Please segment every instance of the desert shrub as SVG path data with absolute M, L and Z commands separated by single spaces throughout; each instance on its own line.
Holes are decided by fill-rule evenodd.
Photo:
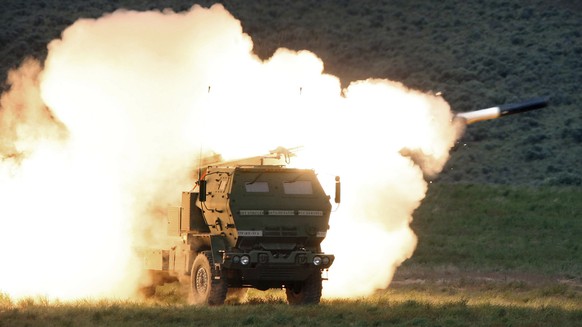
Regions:
M 561 136 L 562 139 L 570 139 L 574 141 L 576 143 L 582 143 L 582 128 L 567 128 L 562 131 Z
M 534 17 L 534 10 L 531 8 L 525 8 L 521 11 L 520 15 L 520 19 L 524 20 L 528 20 L 533 17 Z
M 524 160 L 527 161 L 541 160 L 551 156 L 551 153 L 545 148 L 539 145 L 534 145 L 534 146 L 526 150 L 524 156 Z
M 344 86 L 351 80 L 371 77 L 390 78 L 424 90 L 442 90 L 455 111 L 472 110 L 505 103 L 507 99 L 526 98 L 530 95 L 552 95 L 551 108 L 561 113 L 535 118 L 539 125 L 524 116 L 505 118 L 512 123 L 497 125 L 487 122 L 468 127 L 468 132 L 482 125 L 491 131 L 481 137 L 489 138 L 509 134 L 493 131 L 504 130 L 523 135 L 532 127 L 539 127 L 547 143 L 564 141 L 582 144 L 580 121 L 570 119 L 577 116 L 577 104 L 582 101 L 579 90 L 582 55 L 580 10 L 570 1 L 557 1 L 550 6 L 544 1 L 526 3 L 515 0 L 472 1 L 461 3 L 447 0 L 440 2 L 412 1 L 353 1 L 341 0 L 330 2 L 308 1 L 281 1 L 277 2 L 229 0 L 222 2 L 241 23 L 244 30 L 252 35 L 257 53 L 261 58 L 269 57 L 278 46 L 313 50 L 324 59 L 326 71 L 340 77 Z M 178 0 L 166 1 L 124 0 L 18 1 L 0 1 L 0 85 L 4 82 L 7 69 L 14 67 L 26 56 L 35 55 L 42 61 L 46 53 L 46 43 L 59 36 L 61 31 L 80 17 L 97 17 L 122 7 L 137 10 L 172 8 L 176 11 L 188 10 L 194 3 Z M 543 179 L 550 160 L 558 173 L 579 162 L 581 151 L 579 146 L 560 158 L 546 157 L 540 167 L 534 159 L 528 173 Z M 519 152 L 511 159 L 487 163 L 493 173 L 486 180 L 499 179 L 507 183 L 529 183 L 529 179 L 517 168 L 511 168 L 506 176 L 494 177 L 503 166 L 520 167 L 515 161 L 524 159 Z M 491 140 L 494 145 L 478 148 L 485 156 L 498 157 L 519 147 L 524 138 L 514 136 Z M 460 173 L 466 168 L 457 165 L 455 170 L 463 176 L 462 180 L 483 180 L 483 176 Z M 208 6 L 218 1 L 212 0 L 196 0 L 200 5 Z M 563 131 L 569 120 L 573 130 Z M 529 155 L 533 158 L 540 155 L 534 151 Z M 552 176 L 553 180 L 571 181 Z M 453 164 L 458 156 L 452 156 Z
M 558 173 L 555 177 L 549 179 L 546 183 L 549 185 L 557 185 L 578 186 L 582 186 L 582 177 L 578 174 L 573 173 L 569 172 Z
M 483 141 L 489 138 L 490 133 L 488 129 L 484 128 L 478 128 L 480 129 L 475 129 L 470 131 L 466 133 L 467 140 L 475 142 L 478 142 Z
M 511 39 L 511 44 L 514 45 L 523 45 L 525 41 L 524 40 L 522 37 L 518 36 L 513 36 Z
M 14 304 L 12 300 L 8 294 L 2 293 L 0 291 L 0 311 L 5 310 L 3 309 L 11 308 Z
M 531 117 L 531 116 L 528 116 L 524 117 L 520 117 L 523 119 L 521 119 L 517 122 L 521 125 L 522 125 L 529 130 L 531 130 L 531 128 L 539 127 L 540 125 L 540 121 L 537 119 Z
M 547 139 L 547 136 L 544 134 L 539 134 L 542 132 L 536 132 L 538 133 L 533 133 L 528 135 L 524 140 L 522 143 L 523 144 L 535 144 Z
M 560 171 L 560 169 L 554 165 L 551 164 L 547 166 L 546 171 L 546 172 L 551 173 L 555 173 Z

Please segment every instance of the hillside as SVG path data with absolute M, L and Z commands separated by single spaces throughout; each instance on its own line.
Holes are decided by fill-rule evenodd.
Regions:
M 489 1 L 473 0 L 460 3 L 448 0 L 439 2 L 419 1 L 251 1 L 238 0 L 222 2 L 242 23 L 244 30 L 252 36 L 257 54 L 266 59 L 278 47 L 311 50 L 323 59 L 327 72 L 339 76 L 345 86 L 351 81 L 371 77 L 388 78 L 425 91 L 441 91 L 455 111 L 473 110 L 542 95 L 551 95 L 551 107 L 544 110 L 470 126 L 438 180 L 445 182 L 490 183 L 546 185 L 582 185 L 582 173 L 579 168 L 582 151 L 582 93 L 579 86 L 582 81 L 582 6 L 574 1 L 533 1 L 501 0 Z M 189 1 L 38 0 L 34 1 L 5 0 L 0 3 L 0 79 L 5 80 L 7 70 L 16 66 L 27 56 L 42 58 L 46 55 L 46 45 L 79 17 L 94 18 L 120 8 L 140 10 L 171 8 L 177 11 L 189 9 L 193 3 Z M 206 7 L 214 1 L 198 1 Z

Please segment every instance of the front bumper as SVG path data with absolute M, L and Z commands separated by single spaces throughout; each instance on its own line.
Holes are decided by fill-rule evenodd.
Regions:
M 304 280 L 309 276 L 315 272 L 327 269 L 331 266 L 335 258 L 333 254 L 315 253 L 304 251 L 293 251 L 287 254 L 275 253 L 268 251 L 254 250 L 249 252 L 227 252 L 223 253 L 223 267 L 232 270 L 238 271 L 244 280 L 281 281 L 299 281 Z

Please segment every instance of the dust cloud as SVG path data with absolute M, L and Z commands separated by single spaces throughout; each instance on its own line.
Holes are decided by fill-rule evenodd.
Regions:
M 164 245 L 164 213 L 166 206 L 178 204 L 181 191 L 192 188 L 194 168 L 200 157 L 212 151 L 229 158 L 260 155 L 278 146 L 304 148 L 293 164 L 318 170 L 323 183 L 339 174 L 343 181 L 342 206 L 333 214 L 323 250 L 337 256 L 324 287 L 324 297 L 363 296 L 388 285 L 397 266 L 412 255 L 417 239 L 409 225 L 414 209 L 418 207 L 428 188 L 422 175 L 440 172 L 458 133 L 448 104 L 440 97 L 411 90 L 396 82 L 381 80 L 356 81 L 343 91 L 338 78 L 324 73 L 324 63 L 310 51 L 277 50 L 270 59 L 262 60 L 253 54 L 252 38 L 244 34 L 240 22 L 218 4 L 208 8 L 196 6 L 187 12 L 157 11 L 140 12 L 120 10 L 96 19 L 79 19 L 48 45 L 48 55 L 44 64 L 30 59 L 9 75 L 10 90 L 2 95 L 0 113 L 0 242 L 3 266 L 0 272 L 0 291 L 15 297 L 38 295 L 62 299 L 132 297 L 142 272 L 134 248 Z M 402 153 L 403 148 L 423 155 L 428 163 L 419 166 Z

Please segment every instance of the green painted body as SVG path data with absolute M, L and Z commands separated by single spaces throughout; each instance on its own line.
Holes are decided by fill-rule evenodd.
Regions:
M 169 252 L 167 271 L 180 276 L 189 275 L 194 258 L 203 251 L 210 251 L 213 268 L 213 279 L 227 281 L 228 287 L 252 287 L 264 290 L 270 288 L 293 287 L 316 275 L 321 277 L 321 271 L 330 268 L 335 256 L 322 253 L 320 245 L 327 233 L 332 206 L 313 170 L 264 165 L 250 166 L 211 166 L 206 168 L 201 180 L 205 181 L 205 197 L 199 198 L 198 190 L 183 193 L 181 207 L 169 208 L 169 235 L 180 236 L 184 242 Z M 245 258 L 249 259 L 249 263 L 243 264 Z

